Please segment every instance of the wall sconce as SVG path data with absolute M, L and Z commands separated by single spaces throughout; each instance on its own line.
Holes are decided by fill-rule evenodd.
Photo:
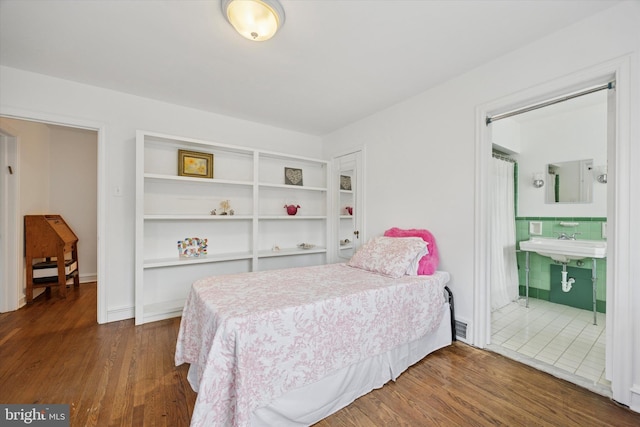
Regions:
M 285 15 L 284 10 L 277 0 L 222 0 L 221 5 L 223 13 L 226 18 L 233 27 L 244 37 L 253 41 L 264 41 L 269 39 L 274 36 L 278 29 L 284 25 L 285 19 Z
M 607 167 L 608 166 L 604 165 L 602 166 L 598 166 L 594 168 L 594 174 L 596 178 L 596 181 L 600 183 L 605 184 L 607 183 Z
M 540 188 L 544 186 L 543 174 L 541 173 L 534 173 L 533 176 L 533 186 L 536 188 Z

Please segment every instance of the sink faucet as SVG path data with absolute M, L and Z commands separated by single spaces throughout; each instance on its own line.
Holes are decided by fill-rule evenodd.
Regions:
M 578 232 L 573 233 L 570 235 L 564 232 L 561 233 L 559 233 L 559 235 L 558 239 L 561 240 L 576 240 L 576 235 L 583 234 Z

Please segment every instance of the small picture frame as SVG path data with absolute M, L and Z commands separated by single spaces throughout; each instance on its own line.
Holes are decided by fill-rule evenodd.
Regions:
M 340 175 L 340 190 L 343 190 L 352 191 L 351 178 L 350 176 Z
M 300 169 L 285 167 L 284 170 L 284 176 L 285 184 L 290 185 L 303 186 L 303 173 L 302 169 Z
M 210 153 L 205 153 L 183 150 L 178 150 L 178 176 L 193 177 L 206 178 L 213 179 L 213 165 L 214 155 Z

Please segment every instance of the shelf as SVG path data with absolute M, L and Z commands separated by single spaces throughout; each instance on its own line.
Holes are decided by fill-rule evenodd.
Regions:
M 329 220 L 336 216 L 327 214 L 330 210 L 330 191 L 328 187 L 331 165 L 328 161 L 143 131 L 136 132 L 136 154 L 135 317 L 138 324 L 180 315 L 189 287 L 194 281 L 212 274 L 240 273 L 305 264 L 326 263 L 328 255 L 326 247 L 329 240 Z M 178 150 L 208 153 L 213 155 L 213 178 L 177 176 Z M 199 236 L 208 238 L 208 255 L 193 258 L 179 257 L 175 242 L 187 236 Z M 301 169 L 303 174 L 301 185 L 287 185 L 286 168 Z M 211 209 L 221 210 L 218 206 L 222 200 L 229 200 L 236 215 L 210 215 Z M 304 210 L 293 216 L 287 215 L 283 205 L 300 204 Z M 300 241 L 317 242 L 323 246 L 307 250 L 294 247 Z M 267 249 L 277 242 L 286 249 L 274 253 Z M 297 256 L 292 259 L 273 257 Z
M 324 187 L 316 187 L 282 184 L 259 183 L 258 185 L 261 187 L 274 188 L 278 189 L 295 190 L 313 191 L 326 192 L 328 188 Z
M 326 248 L 322 247 L 316 247 L 311 249 L 289 248 L 280 249 L 279 251 L 270 251 L 272 250 L 265 251 L 261 251 L 258 253 L 258 257 L 261 258 L 277 257 L 288 256 L 302 255 L 318 253 L 326 253 Z
M 162 147 L 171 146 L 175 148 L 190 148 L 196 150 L 205 148 L 232 153 L 251 156 L 255 150 L 251 148 L 219 143 L 187 137 L 180 137 L 153 132 L 141 131 L 137 131 L 149 139 L 146 144 L 160 146 Z
M 51 277 L 33 278 L 33 288 L 39 287 L 43 287 L 50 286 L 51 283 L 58 284 L 58 278 L 57 276 Z M 72 272 L 66 275 L 66 285 L 73 284 L 73 279 L 79 274 L 77 269 Z
M 263 215 L 258 217 L 259 220 L 324 220 L 328 218 L 325 216 L 303 215 Z
M 184 220 L 225 221 L 242 220 L 252 220 L 254 216 L 250 215 L 225 215 L 189 214 L 144 214 L 144 220 L 150 220 L 148 221 L 159 220 L 173 220 L 177 221 Z
M 145 259 L 143 267 L 146 269 L 153 268 L 157 268 L 175 266 L 184 266 L 196 264 L 200 264 L 249 259 L 253 259 L 253 254 L 249 252 L 242 253 L 229 253 L 212 255 L 207 255 L 200 257 L 176 257 L 157 259 Z
M 149 173 L 144 173 L 144 179 L 155 180 L 173 181 L 177 182 L 196 183 L 213 185 L 219 185 L 221 184 L 228 185 L 253 186 L 253 182 L 249 181 L 243 181 L 229 180 L 213 178 L 214 179 L 203 178 L 189 177 Z
M 306 163 L 312 165 L 320 165 L 325 168 L 328 162 L 312 158 L 301 156 L 292 155 L 281 153 L 262 150 L 257 150 L 261 158 L 266 159 L 272 159 L 290 162 L 297 162 Z

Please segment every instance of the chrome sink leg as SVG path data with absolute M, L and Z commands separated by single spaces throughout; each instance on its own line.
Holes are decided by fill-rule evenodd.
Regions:
M 525 265 L 526 276 L 525 279 L 525 307 L 528 308 L 529 306 L 529 283 L 530 261 L 530 252 L 526 250 L 525 255 L 525 260 L 526 258 Z
M 596 263 L 596 259 L 592 257 L 592 276 L 593 302 L 593 324 L 597 326 L 597 306 L 596 308 L 597 302 L 597 284 Z

